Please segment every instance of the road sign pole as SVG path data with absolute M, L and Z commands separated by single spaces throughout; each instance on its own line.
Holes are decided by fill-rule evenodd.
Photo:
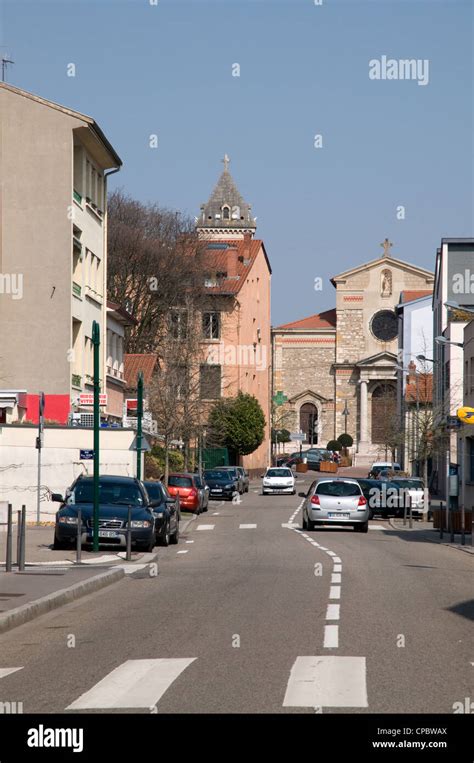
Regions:
M 143 407 L 143 389 L 144 385 L 143 376 L 143 372 L 139 372 L 137 386 L 137 438 L 136 442 L 137 454 L 137 466 L 136 471 L 137 479 L 141 481 L 142 475 L 141 476 L 142 457 L 142 429 Z
M 99 537 L 98 533 L 99 513 L 99 466 L 100 462 L 99 455 L 99 441 L 100 419 L 99 395 L 100 391 L 100 325 L 95 321 L 93 321 L 92 330 L 93 354 L 93 380 L 94 398 L 93 417 L 94 421 L 93 444 L 94 453 L 93 498 L 93 551 L 98 553 L 99 547 Z
M 38 431 L 38 435 L 36 445 L 38 452 L 37 481 L 37 524 L 40 525 L 40 518 L 41 510 L 40 512 L 41 490 L 41 454 L 43 442 L 44 416 L 45 397 L 43 392 L 39 392 L 39 408 Z

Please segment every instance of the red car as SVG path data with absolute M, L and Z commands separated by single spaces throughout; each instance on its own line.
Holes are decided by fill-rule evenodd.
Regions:
M 178 496 L 181 509 L 197 513 L 207 510 L 208 496 L 208 491 L 205 490 L 200 480 L 199 475 L 190 473 L 171 473 L 168 477 L 168 483 L 167 485 L 169 493 L 173 496 Z

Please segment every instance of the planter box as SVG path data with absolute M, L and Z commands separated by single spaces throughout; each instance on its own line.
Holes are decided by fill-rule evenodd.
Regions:
M 329 461 L 322 461 L 320 464 L 320 471 L 322 472 L 333 473 L 337 473 L 337 465 L 335 462 Z
M 350 457 L 342 457 L 339 465 L 343 467 L 348 467 L 352 466 L 352 458 Z
M 301 473 L 306 473 L 308 470 L 308 464 L 306 463 L 300 463 L 296 464 L 296 472 Z
M 441 510 L 437 509 L 433 509 L 433 529 L 440 529 L 440 513 L 441 515 L 441 520 L 443 524 L 443 529 L 447 531 L 451 530 L 451 526 L 446 524 L 446 510 L 445 508 Z M 451 516 L 452 528 L 455 532 L 462 532 L 462 514 L 460 510 L 453 510 L 449 512 Z M 465 510 L 465 533 L 472 533 L 472 510 Z

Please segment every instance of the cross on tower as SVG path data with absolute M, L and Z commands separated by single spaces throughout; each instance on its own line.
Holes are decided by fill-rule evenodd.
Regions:
M 225 154 L 223 160 L 220 160 L 223 162 L 224 166 L 224 171 L 228 171 L 228 165 L 230 161 L 230 159 L 227 154 Z
M 379 245 L 383 247 L 384 251 L 382 256 L 385 257 L 389 257 L 390 255 L 390 249 L 393 245 L 394 244 L 388 240 L 390 239 L 386 238 L 385 238 L 383 243 Z

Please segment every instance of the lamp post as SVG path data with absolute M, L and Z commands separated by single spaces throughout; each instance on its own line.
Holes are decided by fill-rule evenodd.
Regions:
M 142 476 L 141 472 L 142 458 L 142 430 L 143 408 L 143 392 L 144 382 L 143 373 L 141 370 L 138 374 L 137 389 L 137 435 L 136 439 L 137 459 L 136 472 L 138 480 L 141 480 Z
M 347 399 L 345 399 L 345 404 L 344 409 L 342 413 L 342 416 L 344 416 L 344 433 L 347 434 L 347 418 L 350 414 L 347 403 Z

